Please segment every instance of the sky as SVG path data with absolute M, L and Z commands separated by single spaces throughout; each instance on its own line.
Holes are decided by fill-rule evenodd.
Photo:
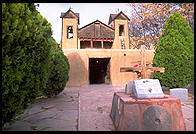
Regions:
M 36 4 L 34 5 L 39 4 L 39 7 L 36 9 L 43 15 L 41 16 L 45 17 L 52 26 L 53 35 L 52 35 L 54 39 L 55 39 L 57 43 L 60 43 L 61 38 L 62 18 L 60 18 L 61 12 L 65 12 L 69 10 L 71 8 L 72 11 L 80 14 L 80 24 L 77 26 L 80 28 L 96 20 L 100 20 L 102 22 L 106 24 L 108 24 L 110 14 L 116 14 L 122 11 L 129 17 L 130 13 L 131 13 L 132 9 L 128 4 L 129 3 L 34 3 Z

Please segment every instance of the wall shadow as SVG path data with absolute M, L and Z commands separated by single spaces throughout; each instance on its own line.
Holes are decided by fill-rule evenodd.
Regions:
M 72 87 L 79 86 L 88 85 L 88 73 L 86 68 L 87 66 L 87 62 L 85 67 L 85 64 L 80 55 L 76 52 L 72 52 L 68 54 L 67 57 L 69 61 L 70 66 L 69 79 L 69 80 L 66 87 Z

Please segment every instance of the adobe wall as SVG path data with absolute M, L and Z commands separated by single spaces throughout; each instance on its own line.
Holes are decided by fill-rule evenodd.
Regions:
M 114 85 L 124 85 L 129 81 L 137 79 L 137 74 L 134 72 L 120 72 L 120 67 L 130 67 L 140 63 L 140 56 L 141 58 L 140 50 L 135 50 L 107 49 L 63 49 L 64 54 L 67 56 L 70 64 L 69 80 L 67 84 L 67 87 L 74 86 L 84 86 L 89 84 L 89 58 L 111 58 L 110 61 L 110 74 L 111 84 Z M 146 50 L 146 60 L 147 64 L 152 63 L 152 62 L 154 55 L 154 50 Z
M 114 42 L 112 48 L 113 49 L 121 49 L 121 39 L 124 39 L 125 44 L 125 48 L 128 49 L 129 49 L 129 33 L 128 20 L 120 20 L 116 19 L 114 22 L 115 34 Z M 124 36 L 119 36 L 119 27 L 120 25 L 124 25 Z
M 62 35 L 61 40 L 62 38 L 62 48 L 66 48 L 64 49 L 68 48 L 70 49 L 74 48 L 77 49 L 78 45 L 78 36 L 77 34 L 78 30 L 77 32 L 78 28 L 77 19 L 65 18 L 63 18 L 63 24 Z M 69 39 L 67 39 L 67 26 L 73 26 L 73 38 Z

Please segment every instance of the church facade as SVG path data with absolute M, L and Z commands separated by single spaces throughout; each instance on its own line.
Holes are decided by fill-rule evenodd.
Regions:
M 131 49 L 130 42 L 128 20 L 129 22 L 129 18 L 122 12 L 115 14 L 110 14 L 109 19 L 108 25 L 105 24 L 98 20 L 86 25 L 82 28 L 78 28 L 79 23 L 80 19 L 79 17 L 79 13 L 74 13 L 71 9 L 66 12 L 61 14 L 60 18 L 62 18 L 62 26 L 61 41 L 60 46 L 67 57 L 69 61 L 70 65 L 69 80 L 66 86 L 83 86 L 91 84 L 96 84 L 105 83 L 113 85 L 125 85 L 129 81 L 137 79 L 137 75 L 136 72 L 120 72 L 120 67 L 130 67 L 140 63 L 141 59 L 140 49 Z M 146 50 L 146 60 L 147 64 L 152 64 L 152 60 L 154 56 L 154 50 Z M 147 73 L 150 78 L 151 73 Z

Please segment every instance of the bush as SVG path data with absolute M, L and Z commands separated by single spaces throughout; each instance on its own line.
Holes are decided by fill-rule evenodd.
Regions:
M 67 57 L 64 55 L 62 49 L 58 47 L 60 46 L 54 41 L 53 40 L 52 47 L 50 53 L 51 60 L 49 66 L 49 78 L 45 89 L 43 89 L 43 94 L 49 97 L 59 94 L 64 89 L 69 78 L 68 74 L 69 72 L 70 67 L 68 61 Z
M 165 21 L 163 32 L 158 43 L 157 47 L 155 51 L 155 55 L 153 61 L 153 66 L 158 67 L 165 67 L 165 73 L 157 73 L 159 72 L 154 73 L 154 78 L 160 79 L 161 85 L 166 86 L 171 88 L 180 87 L 184 87 L 193 81 L 194 77 L 194 36 L 193 32 L 191 28 L 184 18 L 178 13 L 174 13 L 174 14 L 170 16 L 166 22 Z
M 52 34 L 51 27 L 47 20 L 42 17 L 39 12 L 37 12 L 33 3 L 3 3 L 2 6 L 2 126 L 7 122 L 9 122 L 13 119 L 19 114 L 27 107 L 29 103 L 34 101 L 41 89 L 45 88 L 49 76 L 48 71 L 48 63 L 50 60 L 49 53 L 51 45 L 49 44 L 49 40 Z

